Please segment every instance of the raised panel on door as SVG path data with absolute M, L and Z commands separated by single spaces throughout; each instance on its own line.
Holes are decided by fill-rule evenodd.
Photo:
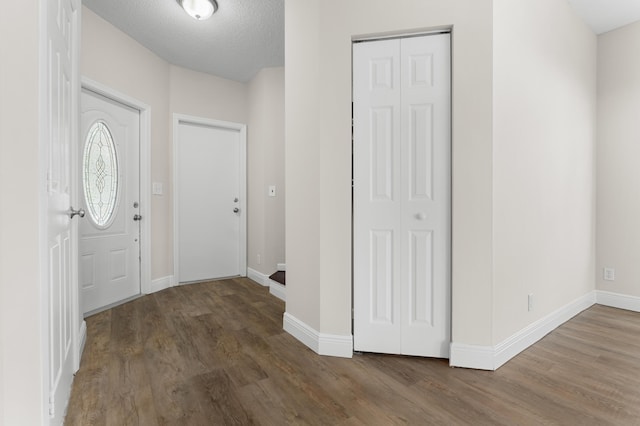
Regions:
M 381 231 L 371 231 L 370 242 L 371 251 L 370 266 L 370 283 L 369 293 L 371 294 L 369 310 L 370 314 L 369 320 L 373 323 L 383 325 L 393 325 L 394 310 L 393 301 L 393 276 L 394 272 L 393 263 L 393 259 L 394 235 L 392 230 L 385 230 Z
M 409 325 L 420 325 L 433 326 L 433 288 L 432 284 L 433 278 L 433 235 L 432 231 L 412 231 L 410 235 L 408 263 L 409 281 L 409 309 L 407 313 L 409 320 Z

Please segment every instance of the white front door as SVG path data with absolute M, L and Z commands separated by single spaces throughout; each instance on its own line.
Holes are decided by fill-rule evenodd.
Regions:
M 244 167 L 243 130 L 239 127 L 176 120 L 177 130 L 175 145 L 175 172 L 176 204 L 177 282 L 182 283 L 242 275 L 246 275 L 246 250 L 244 240 Z
M 140 282 L 140 240 L 139 171 L 140 115 L 139 111 L 83 88 L 81 95 L 81 121 L 79 154 L 81 205 L 86 214 L 79 224 L 79 280 L 83 312 L 87 314 L 128 299 L 141 293 Z
M 49 376 L 45 380 L 49 387 L 49 406 L 50 424 L 57 425 L 62 423 L 73 379 L 75 350 L 77 352 L 77 291 L 74 287 L 75 278 L 74 263 L 71 257 L 75 246 L 71 236 L 73 223 L 70 219 L 70 210 L 72 199 L 71 150 L 74 145 L 77 107 L 77 52 L 74 45 L 77 41 L 80 3 L 69 0 L 41 3 L 46 4 L 47 22 L 47 74 L 45 78 L 47 89 L 47 153 L 47 241 L 48 327 L 48 364 Z
M 450 98 L 450 34 L 425 36 L 356 43 L 353 47 L 354 123 L 354 217 L 353 221 L 354 277 L 354 349 L 360 351 L 439 357 L 448 357 L 450 338 L 450 175 Z

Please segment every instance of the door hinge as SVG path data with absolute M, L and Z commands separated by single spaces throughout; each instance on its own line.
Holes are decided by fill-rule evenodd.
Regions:
M 50 395 L 49 400 L 49 416 L 52 418 L 56 417 L 55 416 L 55 403 L 54 396 L 52 395 Z

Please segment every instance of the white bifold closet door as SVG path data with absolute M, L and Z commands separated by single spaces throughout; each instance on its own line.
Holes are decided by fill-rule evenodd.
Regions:
M 354 350 L 361 351 L 439 357 L 449 357 L 451 311 L 450 307 L 451 281 L 451 74 L 449 33 L 355 43 L 353 47 L 354 146 L 354 188 L 353 193 L 354 221 Z

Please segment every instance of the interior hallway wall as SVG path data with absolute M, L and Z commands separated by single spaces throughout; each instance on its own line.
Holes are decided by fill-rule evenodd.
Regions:
M 0 20 L 0 252 L 0 425 L 39 425 L 45 421 L 45 389 L 44 367 L 46 348 L 44 341 L 47 310 L 42 292 L 42 276 L 40 257 L 41 207 L 39 197 L 41 193 L 45 165 L 40 163 L 41 153 L 39 143 L 40 131 L 39 66 L 40 9 L 38 0 L 3 4 Z
M 347 2 L 335 0 L 285 0 L 286 136 L 286 203 L 287 313 L 318 332 L 347 337 L 351 335 L 351 45 L 354 38 L 375 34 L 400 34 L 439 28 L 452 28 L 453 140 L 453 242 L 453 340 L 478 345 L 490 345 L 492 341 L 492 70 L 492 0 L 399 0 L 391 4 L 382 0 L 351 0 Z
M 640 21 L 598 36 L 598 86 L 597 205 L 597 254 L 596 283 L 599 290 L 640 298 L 640 89 Z M 604 281 L 603 276 L 603 267 L 615 268 L 615 281 Z
M 575 13 L 568 2 L 553 0 L 494 0 L 494 50 L 494 88 L 493 197 L 494 259 L 493 344 L 498 344 L 538 320 L 594 291 L 595 223 L 596 57 L 597 43 L 595 34 Z M 533 294 L 533 309 L 528 311 L 528 294 Z
M 264 68 L 249 83 L 248 185 L 249 189 L 248 256 L 248 267 L 268 276 L 276 271 L 278 263 L 285 263 L 285 236 L 284 137 L 284 67 Z M 268 187 L 272 185 L 276 186 L 276 197 L 268 196 Z
M 82 77 L 86 77 L 145 103 L 151 107 L 151 182 L 163 183 L 164 195 L 151 197 L 151 279 L 162 278 L 173 274 L 172 199 L 170 166 L 171 148 L 169 87 L 170 83 L 170 69 L 169 64 L 84 6 L 82 12 L 81 51 L 80 72 Z M 151 188 L 142 188 L 143 192 Z
M 173 276 L 172 115 L 176 113 L 212 119 L 248 124 L 248 193 L 248 248 L 252 247 L 256 238 L 268 241 L 261 250 L 264 259 L 258 270 L 266 274 L 273 272 L 276 263 L 284 261 L 284 207 L 283 97 L 283 68 L 266 69 L 258 73 L 252 82 L 246 84 L 191 70 L 169 64 L 84 6 L 82 31 L 81 74 L 151 106 L 151 182 L 163 183 L 164 195 L 151 197 L 152 234 L 151 269 L 152 280 Z M 255 183 L 264 186 L 266 182 L 272 182 L 280 188 L 279 197 L 266 199 L 266 193 L 253 187 Z M 256 253 L 249 250 L 249 266 L 255 267 Z M 260 176 L 261 183 L 252 181 L 254 176 Z

